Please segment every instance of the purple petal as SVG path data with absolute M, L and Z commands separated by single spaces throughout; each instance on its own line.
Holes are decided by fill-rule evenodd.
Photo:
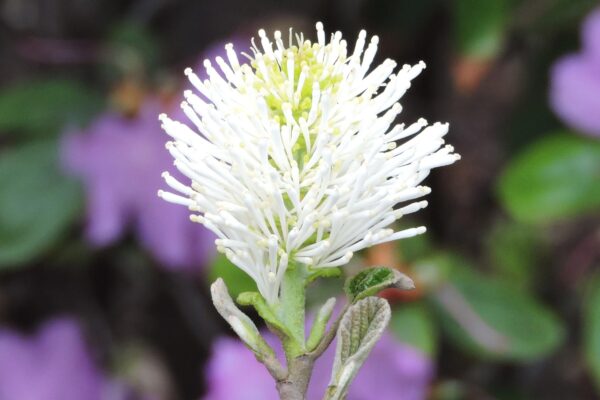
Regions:
M 582 32 L 583 50 L 591 57 L 599 72 L 600 70 L 600 7 L 587 16 L 582 27 Z
M 88 352 L 78 327 L 72 320 L 60 319 L 49 322 L 41 328 L 37 336 L 27 337 L 8 331 L 0 331 L 0 400 L 100 400 L 104 389 L 105 379 L 96 368 Z
M 86 189 L 88 199 L 87 236 L 91 243 L 98 246 L 103 246 L 111 243 L 120 238 L 124 230 L 129 212 L 127 206 L 123 204 L 118 192 L 111 182 L 109 176 L 98 176 L 89 180 L 94 182 Z
M 433 362 L 414 348 L 398 342 L 389 334 L 385 334 L 375 347 L 350 388 L 348 400 L 375 400 L 384 399 L 407 400 L 421 400 L 426 398 L 428 386 L 433 376 Z M 227 338 L 219 340 L 213 348 L 213 355 L 207 367 L 206 377 L 209 389 L 203 400 L 226 400 L 230 399 L 245 400 L 263 399 L 265 400 L 278 399 L 273 379 L 247 348 L 239 341 Z M 307 396 L 308 400 L 322 398 L 329 382 L 335 350 L 334 342 L 316 363 Z M 264 333 L 266 340 L 271 343 L 275 341 L 272 334 Z M 273 346 L 276 350 L 281 358 L 281 349 L 277 346 Z
M 591 63 L 589 59 L 582 55 L 572 55 L 563 58 L 554 65 L 551 72 L 550 103 L 555 113 L 574 129 L 590 135 L 600 136 L 600 90 L 600 69 Z
M 275 383 L 262 364 L 255 359 L 253 353 L 237 340 L 228 338 L 224 338 L 217 341 L 213 347 L 213 355 L 207 366 L 206 378 L 210 389 L 203 400 L 229 400 L 233 399 L 240 400 L 278 400 L 279 397 L 275 388 Z
M 135 118 L 127 118 L 111 112 L 102 115 L 84 132 L 68 135 L 63 142 L 63 160 L 68 171 L 80 177 L 85 184 L 88 201 L 87 236 L 92 243 L 99 246 L 108 244 L 120 238 L 126 228 L 132 225 L 140 242 L 167 268 L 197 271 L 208 263 L 214 252 L 213 245 L 214 238 L 201 226 L 190 221 L 188 210 L 166 203 L 157 197 L 157 190 L 165 187 L 160 174 L 167 169 L 175 176 L 181 178 L 173 169 L 171 157 L 164 147 L 168 137 L 162 132 L 157 116 L 165 110 L 161 103 L 152 99 L 145 102 Z
M 400 400 L 418 400 L 426 398 L 429 383 L 433 377 L 433 363 L 426 356 L 416 349 L 394 340 L 390 334 L 386 334 L 379 341 L 368 358 L 351 386 L 349 400 L 391 399 Z M 374 391 L 378 397 L 373 397 Z

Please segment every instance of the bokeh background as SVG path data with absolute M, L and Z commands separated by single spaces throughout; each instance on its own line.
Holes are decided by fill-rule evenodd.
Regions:
M 171 400 L 275 400 L 272 383 L 250 354 L 236 341 L 209 303 L 208 284 L 222 275 L 234 293 L 252 289 L 251 281 L 214 252 L 212 235 L 188 221 L 185 209 L 159 201 L 155 192 L 163 186 L 159 173 L 172 169 L 157 118 L 161 111 L 177 116 L 182 90 L 189 88 L 181 72 L 189 65 L 201 72 L 202 59 L 217 57 L 229 41 L 242 50 L 259 28 L 287 31 L 290 26 L 312 37 L 315 21 L 323 21 L 328 32 L 341 30 L 352 46 L 360 28 L 381 36 L 377 62 L 389 56 L 402 64 L 425 60 L 428 66 L 403 100 L 402 120 L 410 124 L 420 118 L 451 122 L 448 140 L 463 157 L 459 163 L 435 172 L 426 182 L 433 188 L 427 209 L 403 225 L 426 224 L 428 234 L 367 251 L 347 268 L 351 272 L 368 265 L 393 265 L 416 279 L 417 291 L 383 293 L 394 304 L 391 327 L 349 394 L 349 400 L 554 399 L 600 399 L 600 12 L 594 0 L 264 0 L 1 0 L 0 5 L 0 400 L 107 400 L 136 399 Z M 314 305 L 340 290 L 341 282 L 327 280 L 310 289 Z M 314 385 L 327 385 L 328 365 L 320 367 Z

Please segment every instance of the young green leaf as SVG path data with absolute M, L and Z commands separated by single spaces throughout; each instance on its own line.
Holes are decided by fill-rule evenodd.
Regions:
M 345 291 L 350 301 L 355 302 L 359 300 L 376 294 L 382 290 L 387 288 L 394 287 L 401 289 L 408 290 L 414 289 L 414 283 L 409 277 L 397 270 L 385 267 L 374 267 L 363 270 L 353 277 L 349 278 L 346 282 Z
M 324 305 L 320 308 L 314 320 L 307 342 L 307 350 L 310 351 L 314 350 L 320 342 L 324 336 L 327 324 L 332 314 L 336 301 L 336 299 L 332 297 L 326 301 Z
M 211 295 L 213 303 L 219 313 L 228 323 L 231 327 L 247 346 L 254 352 L 259 355 L 264 354 L 270 356 L 274 356 L 274 352 L 266 343 L 262 337 L 253 321 L 245 314 L 237 308 L 231 297 L 223 280 L 219 278 L 211 285 Z
M 270 327 L 275 329 L 286 336 L 292 336 L 290 331 L 277 317 L 267 303 L 265 299 L 261 296 L 259 292 L 243 292 L 236 299 L 237 303 L 243 306 L 252 306 L 260 316 Z
M 391 313 L 389 305 L 386 300 L 375 297 L 368 297 L 358 301 L 350 307 L 342 318 L 337 335 L 337 344 L 331 380 L 326 398 L 332 400 L 344 399 L 352 380 L 383 333 L 389 322 Z
M 296 356 L 302 354 L 305 350 L 304 337 L 301 337 L 288 326 L 285 322 L 281 320 L 259 292 L 244 292 L 239 295 L 236 300 L 238 304 L 245 306 L 252 306 L 266 323 L 270 330 L 277 334 L 281 339 L 287 356 Z

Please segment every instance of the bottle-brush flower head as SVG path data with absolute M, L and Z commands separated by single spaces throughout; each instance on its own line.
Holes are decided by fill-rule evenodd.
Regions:
M 198 92 L 186 91 L 182 107 L 189 121 L 185 124 L 160 115 L 163 128 L 174 139 L 166 145 L 175 160 L 175 167 L 191 180 L 189 185 L 175 180 L 170 174 L 164 173 L 165 182 L 175 193 L 160 191 L 159 195 L 166 200 L 190 207 L 192 221 L 201 223 L 217 235 L 216 247 L 255 280 L 262 295 L 271 303 L 277 301 L 283 275 L 290 262 L 304 263 L 311 268 L 329 268 L 346 264 L 356 251 L 373 245 L 424 233 L 424 226 L 396 231 L 389 226 L 402 216 L 425 208 L 427 201 L 414 201 L 430 192 L 429 188 L 420 185 L 432 168 L 451 164 L 460 158 L 443 140 L 449 125 L 437 123 L 429 126 L 423 118 L 408 126 L 393 123 L 403 107 L 398 103 L 414 78 L 426 67 L 423 62 L 398 68 L 390 58 L 371 69 L 379 38 L 373 36 L 367 46 L 365 31 L 361 31 L 351 54 L 340 32 L 332 34 L 328 42 L 321 23 L 317 23 L 317 39 L 314 43 L 291 31 L 286 41 L 277 30 L 271 40 L 263 30 L 259 31 L 259 45 L 253 40 L 248 64 L 241 63 L 232 45 L 226 45 L 226 57 L 204 62 L 208 78 L 202 81 L 190 68 L 185 73 Z

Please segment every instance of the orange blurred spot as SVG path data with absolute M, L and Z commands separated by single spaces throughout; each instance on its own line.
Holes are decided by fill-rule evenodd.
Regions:
M 131 79 L 125 79 L 118 84 L 112 91 L 110 98 L 111 104 L 121 113 L 128 116 L 133 116 L 137 114 L 146 96 L 146 90 L 141 83 Z
M 475 59 L 463 57 L 455 60 L 452 70 L 452 75 L 455 88 L 461 94 L 469 94 L 474 92 L 480 85 L 482 81 L 486 76 L 492 65 L 492 61 L 485 59 Z

